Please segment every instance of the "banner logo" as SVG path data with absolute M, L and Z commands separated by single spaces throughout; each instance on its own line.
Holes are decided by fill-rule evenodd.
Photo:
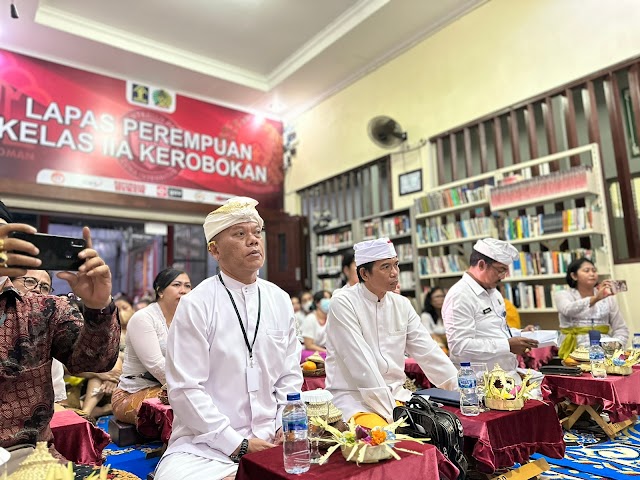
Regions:
M 176 106 L 176 93 L 170 90 L 160 87 L 147 84 L 143 84 L 138 82 L 127 81 L 126 94 L 127 101 L 132 105 L 141 106 L 160 111 L 170 113 L 175 112 Z

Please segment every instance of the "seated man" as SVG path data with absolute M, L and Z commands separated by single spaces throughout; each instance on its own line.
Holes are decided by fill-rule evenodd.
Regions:
M 50 273 L 45 270 L 27 270 L 24 276 L 12 277 L 11 282 L 21 295 L 25 295 L 31 292 L 48 295 L 53 292 Z M 64 410 L 64 407 L 58 403 L 67 399 L 66 388 L 64 377 L 64 368 L 63 364 L 54 358 L 51 365 L 52 382 L 54 390 L 54 409 L 59 410 Z
M 327 335 L 326 386 L 334 395 L 333 403 L 344 413 L 346 419 L 353 417 L 357 424 L 371 428 L 385 425 L 393 421 L 393 409 L 398 401 L 408 401 L 411 397 L 411 392 L 403 387 L 405 381 L 404 364 L 405 350 L 416 360 L 431 382 L 441 388 L 452 390 L 457 387 L 457 370 L 427 331 L 409 300 L 394 292 L 398 281 L 399 272 L 397 255 L 393 245 L 386 237 L 375 240 L 360 242 L 354 246 L 359 283 L 352 287 L 336 291 L 332 301 L 327 322 Z
M 0 446 L 4 448 L 15 447 L 20 444 L 34 445 L 39 441 L 52 441 L 53 437 L 49 425 L 53 414 L 54 394 L 51 373 L 51 364 L 53 356 L 65 364 L 70 372 L 75 373 L 90 369 L 98 371 L 108 371 L 117 360 L 120 331 L 117 309 L 111 299 L 111 270 L 92 248 L 90 232 L 85 226 L 83 234 L 88 246 L 78 254 L 85 261 L 78 273 L 62 272 L 57 275 L 68 282 L 73 292 L 84 300 L 86 308 L 83 317 L 77 309 L 71 307 L 67 298 L 44 295 L 20 295 L 8 277 L 23 277 L 29 269 L 38 269 L 42 260 L 16 252 L 35 255 L 39 252 L 33 244 L 8 236 L 12 232 L 36 233 L 30 225 L 9 223 L 12 217 L 0 201 L 0 330 L 0 419 Z M 8 265 L 21 265 L 25 268 L 12 267 Z
M 518 364 L 516 355 L 526 353 L 539 344 L 536 340 L 520 337 L 513 337 L 506 322 L 506 311 L 503 297 L 496 287 L 509 271 L 509 266 L 519 255 L 515 247 L 504 241 L 490 238 L 477 241 L 470 256 L 470 266 L 461 279 L 447 291 L 442 308 L 442 316 L 445 326 L 451 360 L 456 364 L 465 361 L 486 363 L 490 372 L 497 363 L 507 372 L 515 372 Z
M 288 295 L 277 286 L 258 277 L 258 271 L 264 265 L 263 221 L 255 208 L 258 202 L 246 197 L 235 197 L 206 217 L 204 229 L 209 251 L 218 262 L 220 273 L 205 280 L 180 300 L 168 334 L 166 370 L 169 398 L 175 414 L 171 438 L 155 474 L 155 480 L 208 479 L 234 478 L 241 455 L 274 447 L 282 441 L 282 414 L 288 393 L 299 392 L 302 386 L 302 373 L 299 365 L 301 346 L 296 336 L 293 308 Z

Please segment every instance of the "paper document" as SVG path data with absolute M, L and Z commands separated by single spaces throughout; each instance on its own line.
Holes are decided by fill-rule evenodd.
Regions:
M 521 334 L 522 337 L 533 339 L 539 342 L 538 348 L 553 346 L 558 346 L 558 332 L 555 330 L 535 330 L 533 331 L 522 331 Z

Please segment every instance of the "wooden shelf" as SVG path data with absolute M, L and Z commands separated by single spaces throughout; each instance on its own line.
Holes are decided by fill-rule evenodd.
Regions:
M 512 244 L 524 244 L 528 243 L 550 241 L 548 240 L 564 239 L 574 237 L 579 237 L 595 235 L 604 235 L 604 232 L 598 231 L 591 229 L 586 230 L 565 232 L 560 232 L 551 234 L 547 234 L 535 237 L 531 237 L 518 239 L 508 240 L 507 241 Z
M 461 276 L 466 272 L 462 271 L 459 271 L 461 272 L 448 272 L 436 274 L 422 275 L 419 276 L 419 279 L 422 280 L 434 279 L 438 278 L 455 277 Z
M 417 244 L 415 248 L 420 249 L 435 248 L 439 247 L 459 243 L 463 243 L 476 241 L 484 238 L 492 236 L 495 232 L 475 236 L 458 238 L 454 239 L 437 242 Z
M 566 273 L 558 273 L 556 274 L 530 275 L 525 276 L 513 277 L 507 277 L 502 280 L 502 283 L 527 282 L 538 280 L 566 279 Z

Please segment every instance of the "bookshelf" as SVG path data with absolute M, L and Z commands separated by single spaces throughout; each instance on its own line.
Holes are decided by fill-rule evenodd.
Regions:
M 312 236 L 311 256 L 312 260 L 312 288 L 313 292 L 323 289 L 331 291 L 341 287 L 342 260 L 345 254 L 353 253 L 353 245 L 358 242 L 387 236 L 392 240 L 397 251 L 400 269 L 400 283 L 403 294 L 414 297 L 416 286 L 414 271 L 413 217 L 413 207 L 385 211 L 372 215 L 355 219 L 349 222 L 335 223 L 315 232 Z
M 352 222 L 346 222 L 338 223 L 336 222 L 320 230 L 315 231 L 312 237 L 312 277 L 314 280 L 312 283 L 312 293 L 323 289 L 332 292 L 341 286 L 341 282 L 342 262 L 344 254 L 352 251 L 354 240 L 354 226 Z
M 504 281 L 505 297 L 513 301 L 523 318 L 523 324 L 534 323 L 550 328 L 557 328 L 557 311 L 553 302 L 553 291 L 567 287 L 565 282 L 566 268 L 573 259 L 583 256 L 591 257 L 603 277 L 612 271 L 613 261 L 598 145 L 585 146 L 498 169 L 489 173 L 440 186 L 416 202 L 415 220 L 418 281 L 416 296 L 421 299 L 423 289 L 437 285 L 449 287 L 459 279 L 458 265 L 464 271 L 474 242 L 480 238 L 491 236 L 509 241 L 521 252 Z M 439 258 L 449 259 L 453 256 L 459 259 L 459 264 L 450 264 L 440 268 L 421 268 Z
M 400 272 L 399 280 L 402 294 L 411 297 L 415 296 L 416 283 L 414 271 L 414 251 L 413 232 L 413 208 L 407 208 L 392 210 L 361 218 L 357 221 L 360 232 L 359 241 L 370 240 L 386 236 L 393 242 L 398 256 Z

